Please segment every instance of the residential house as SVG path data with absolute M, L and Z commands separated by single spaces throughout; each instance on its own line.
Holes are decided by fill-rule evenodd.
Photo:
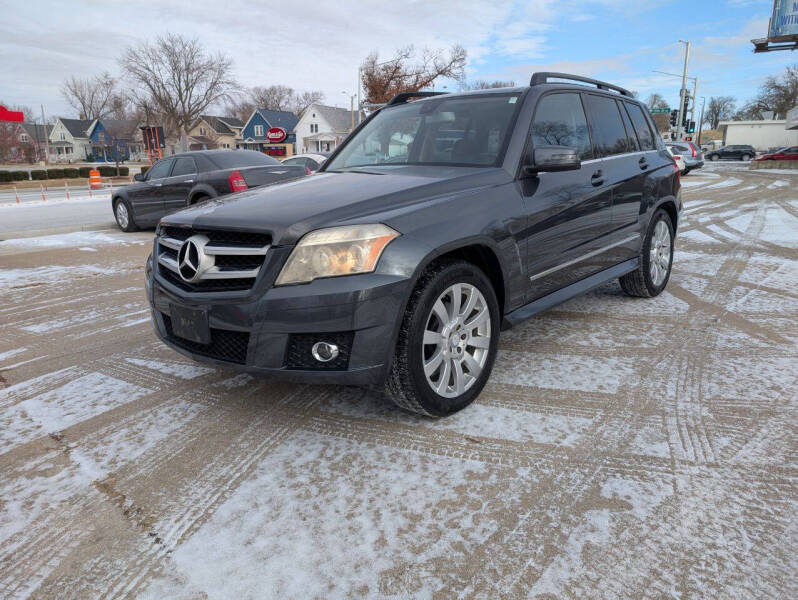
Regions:
M 304 111 L 295 128 L 297 153 L 314 152 L 332 152 L 352 130 L 353 112 L 347 109 L 335 107 L 314 103 Z M 355 125 L 357 124 L 357 114 L 353 114 Z
M 90 142 L 90 148 L 91 160 L 95 162 L 121 162 L 141 159 L 143 152 L 143 140 L 136 120 L 128 120 L 108 119 L 107 118 L 95 120 L 87 131 Z
M 44 161 L 46 157 L 46 142 L 53 128 L 53 125 L 44 125 L 33 123 L 21 123 L 16 126 L 15 135 L 15 145 L 11 150 L 11 159 L 31 163 Z
M 50 149 L 50 162 L 81 162 L 89 160 L 92 154 L 88 130 L 93 125 L 93 120 L 57 118 L 49 137 Z
M 244 127 L 244 123 L 239 119 L 233 117 L 201 115 L 188 131 L 188 142 L 190 150 L 201 150 L 221 148 L 235 148 L 237 140 Z
M 289 111 L 278 111 L 259 108 L 254 111 L 242 129 L 241 135 L 236 144 L 237 148 L 256 150 L 277 157 L 284 157 L 293 155 L 296 138 L 294 132 L 298 119 L 294 113 Z M 282 128 L 287 136 L 282 140 L 271 140 L 266 136 L 270 128 Z

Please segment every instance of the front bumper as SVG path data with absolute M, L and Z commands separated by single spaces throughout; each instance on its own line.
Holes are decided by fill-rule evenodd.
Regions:
M 258 297 L 221 299 L 218 294 L 207 294 L 208 298 L 186 298 L 172 291 L 153 273 L 148 280 L 148 296 L 152 310 L 154 329 L 160 339 L 177 351 L 197 361 L 214 364 L 240 371 L 267 374 L 294 381 L 364 385 L 375 385 L 384 381 L 395 344 L 395 338 L 412 281 L 404 276 L 376 273 L 317 280 L 308 284 L 271 288 Z M 171 330 L 172 306 L 206 311 L 211 332 L 239 332 L 225 334 L 246 342 L 243 361 L 233 362 L 216 356 L 205 348 L 175 336 Z M 299 368 L 289 360 L 289 349 L 295 354 L 295 340 L 302 334 L 318 334 L 319 341 L 325 341 L 325 334 L 341 334 L 352 343 L 348 351 L 348 364 L 341 370 Z

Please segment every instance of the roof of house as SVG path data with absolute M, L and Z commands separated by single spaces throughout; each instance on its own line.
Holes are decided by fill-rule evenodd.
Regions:
M 312 104 L 305 112 L 314 110 L 322 116 L 330 125 L 335 132 L 348 132 L 352 127 L 352 112 L 348 109 L 318 104 Z M 354 116 L 357 124 L 357 115 Z
M 208 115 L 201 115 L 200 119 L 205 121 L 212 129 L 215 133 L 223 135 L 234 135 L 238 132 L 232 128 L 239 128 L 243 127 L 243 123 L 239 119 L 232 117 L 223 117 Z
M 72 119 L 58 118 L 67 130 L 73 137 L 80 138 L 84 138 L 88 137 L 87 131 L 95 120 L 81 119 Z
M 104 130 L 117 139 L 125 139 L 135 137 L 138 127 L 138 121 L 134 120 L 124 120 L 103 118 L 99 120 L 102 123 Z
M 298 121 L 296 114 L 290 111 L 282 111 L 270 110 L 262 108 L 259 108 L 255 111 L 262 116 L 271 127 L 279 127 L 285 129 L 287 133 L 292 133 Z
M 38 142 L 44 141 L 49 136 L 52 131 L 53 127 L 52 125 L 44 125 L 33 123 L 22 123 L 21 125 L 30 138 Z

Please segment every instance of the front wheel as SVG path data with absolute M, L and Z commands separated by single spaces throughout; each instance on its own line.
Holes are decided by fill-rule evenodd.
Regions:
M 638 268 L 631 272 L 619 278 L 620 286 L 627 295 L 638 297 L 654 297 L 660 294 L 666 287 L 672 269 L 674 241 L 674 229 L 669 215 L 664 210 L 660 209 L 654 214 L 642 246 Z
M 709 159 L 714 162 L 719 160 L 719 156 L 716 154 L 714 154 L 709 156 Z
M 751 155 L 747 154 L 743 154 L 742 157 L 741 157 L 744 162 L 747 162 L 751 160 Z
M 127 232 L 133 232 L 138 230 L 133 217 L 133 213 L 127 200 L 119 198 L 114 201 L 114 214 L 117 224 L 122 231 Z
M 405 309 L 392 365 L 385 388 L 388 395 L 397 405 L 407 410 L 429 416 L 445 416 L 463 409 L 477 397 L 487 382 L 495 358 L 499 334 L 499 306 L 493 286 L 485 274 L 473 264 L 461 261 L 445 261 L 429 267 L 420 278 Z

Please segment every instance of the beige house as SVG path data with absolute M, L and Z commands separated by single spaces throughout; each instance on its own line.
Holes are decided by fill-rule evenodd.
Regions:
M 201 115 L 188 131 L 188 144 L 189 150 L 198 150 L 224 148 L 236 148 L 236 138 L 240 136 L 244 124 L 238 119 L 233 117 Z

